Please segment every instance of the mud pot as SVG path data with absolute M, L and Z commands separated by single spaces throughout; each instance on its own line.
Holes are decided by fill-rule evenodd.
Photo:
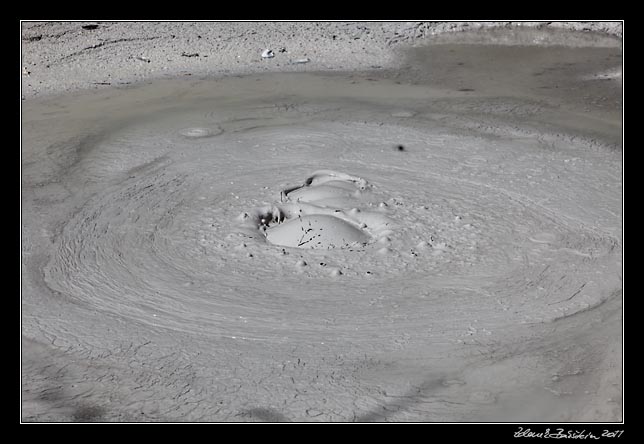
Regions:
M 613 45 L 581 47 L 483 44 L 464 41 L 412 48 L 405 55 L 400 69 L 357 73 L 277 73 L 213 79 L 161 80 L 133 87 L 22 102 L 22 419 L 28 421 L 620 421 L 622 416 L 622 123 L 621 46 Z

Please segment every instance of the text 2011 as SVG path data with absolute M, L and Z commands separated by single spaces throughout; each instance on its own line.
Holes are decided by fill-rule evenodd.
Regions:
M 598 436 L 591 432 L 584 430 L 579 431 L 577 430 L 566 430 L 562 428 L 555 429 L 554 431 L 548 428 L 542 432 L 537 432 L 527 428 L 519 427 L 518 431 L 514 433 L 514 438 L 534 438 L 557 439 L 590 439 L 613 438 L 617 438 L 621 437 L 624 431 L 620 430 L 611 431 L 605 429 L 600 436 Z

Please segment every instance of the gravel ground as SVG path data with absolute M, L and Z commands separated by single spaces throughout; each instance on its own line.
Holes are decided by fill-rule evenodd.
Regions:
M 536 30 L 563 28 L 578 32 L 581 36 L 607 36 L 622 38 L 622 22 L 26 22 L 22 22 L 22 98 L 27 99 L 80 90 L 118 87 L 155 79 L 194 75 L 203 77 L 244 74 L 269 71 L 346 71 L 397 67 L 398 49 L 421 44 L 444 33 L 499 28 L 532 28 Z M 547 37 L 535 35 L 532 43 L 547 44 Z M 263 58 L 261 54 L 267 49 L 272 51 L 273 58 Z

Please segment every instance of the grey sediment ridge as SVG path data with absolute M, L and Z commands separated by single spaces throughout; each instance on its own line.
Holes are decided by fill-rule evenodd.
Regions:
M 42 22 L 22 21 L 21 26 L 22 100 L 86 90 L 114 87 L 125 87 L 152 80 L 194 76 L 199 77 L 215 77 L 269 72 L 332 71 L 358 71 L 396 68 L 400 61 L 400 51 L 405 48 L 428 43 L 444 35 L 465 34 L 469 31 L 504 29 L 509 30 L 530 29 L 540 34 L 529 35 L 525 44 L 608 44 L 612 41 L 620 41 L 623 34 L 623 22 L 315 22 Z M 572 31 L 565 43 L 549 35 L 548 31 L 560 29 Z M 264 59 L 261 55 L 265 49 L 273 50 L 274 57 Z M 501 39 L 495 43 L 507 43 Z

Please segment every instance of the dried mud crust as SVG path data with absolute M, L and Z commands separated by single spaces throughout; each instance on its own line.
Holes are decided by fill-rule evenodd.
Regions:
M 396 51 L 400 48 L 430 43 L 439 36 L 464 32 L 474 33 L 487 30 L 503 30 L 506 34 L 499 39 L 489 35 L 489 41 L 507 42 L 507 33 L 514 30 L 533 31 L 537 34 L 528 37 L 525 43 L 556 44 L 601 44 L 622 38 L 622 24 L 618 22 L 340 22 L 22 22 L 21 30 L 23 78 L 22 94 L 25 99 L 83 90 L 123 87 L 155 79 L 188 76 L 222 76 L 264 72 L 343 71 L 395 68 L 401 63 Z M 576 34 L 562 38 L 550 35 L 552 30 L 568 30 Z M 273 49 L 274 57 L 265 59 L 260 55 L 267 49 Z M 510 39 L 515 41 L 528 34 L 516 34 Z

